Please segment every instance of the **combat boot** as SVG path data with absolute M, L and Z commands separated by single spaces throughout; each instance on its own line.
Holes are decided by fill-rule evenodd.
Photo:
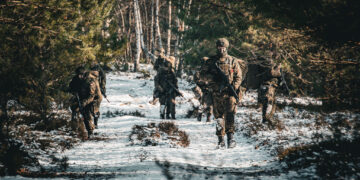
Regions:
M 228 146 L 228 148 L 232 148 L 236 147 L 236 141 L 234 139 L 234 134 L 232 133 L 228 133 L 227 136 L 228 140 L 227 138 Z
M 166 119 L 170 119 L 170 115 L 168 114 L 166 114 Z
M 165 115 L 164 114 L 160 114 L 160 118 L 163 119 L 165 119 Z
M 201 121 L 202 117 L 202 113 L 199 113 L 197 117 L 197 120 L 200 121 Z
M 218 136 L 218 142 L 217 149 L 221 149 L 225 148 L 225 146 L 224 137 L 222 136 Z
M 171 119 L 174 120 L 176 119 L 175 114 L 176 113 L 171 113 Z

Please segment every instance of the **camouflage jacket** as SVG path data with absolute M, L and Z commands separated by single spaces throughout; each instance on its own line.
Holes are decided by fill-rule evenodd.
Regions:
M 97 79 L 89 74 L 86 77 L 86 78 L 82 84 L 79 93 L 79 95 L 82 107 L 84 107 L 99 99 L 101 99 L 101 93 L 99 83 Z
M 275 85 L 275 87 L 278 83 L 278 78 L 281 77 L 280 66 L 275 64 L 272 60 L 265 60 L 260 66 L 259 72 L 261 73 L 260 76 L 262 84 L 267 85 Z
M 166 61 L 164 56 L 160 55 L 156 60 L 154 65 L 154 69 L 157 71 L 160 71 L 158 70 L 162 67 L 160 66 L 163 66 L 165 62 Z
M 235 90 L 238 90 L 241 84 L 243 78 L 242 77 L 242 73 L 239 65 L 236 58 L 228 55 L 227 57 L 221 58 L 217 56 L 210 57 L 210 59 L 206 61 L 202 67 L 201 68 L 200 75 L 203 82 L 214 92 L 220 92 L 224 86 L 224 82 L 221 78 L 215 64 L 218 64 L 222 72 L 226 75 L 228 79 L 230 84 L 232 85 Z
M 160 70 L 157 75 L 156 75 L 154 80 L 155 84 L 155 89 L 161 94 L 166 94 L 172 92 L 172 87 L 170 84 L 170 83 L 176 87 L 177 88 L 178 88 L 176 76 L 174 72 L 175 71 L 169 70 L 170 71 Z

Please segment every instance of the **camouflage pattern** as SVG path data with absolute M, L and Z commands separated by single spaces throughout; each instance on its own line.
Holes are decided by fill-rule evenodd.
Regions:
M 269 123 L 269 125 L 273 125 L 272 119 L 274 112 L 275 114 L 276 106 L 275 101 L 276 89 L 278 85 L 278 79 L 281 75 L 280 68 L 280 66 L 275 64 L 272 60 L 264 60 L 260 67 L 261 79 L 262 81 L 260 86 L 258 90 L 258 102 L 262 109 L 262 113 L 263 121 Z
M 97 71 L 99 73 L 97 79 L 98 79 L 101 92 L 104 95 L 106 95 L 106 75 L 104 71 L 99 64 L 96 64 L 91 67 L 91 71 Z
M 211 92 L 213 100 L 213 112 L 217 122 L 216 134 L 219 138 L 218 146 L 224 147 L 223 137 L 227 134 L 228 146 L 230 148 L 236 147 L 236 143 L 233 138 L 234 128 L 235 115 L 236 111 L 236 101 L 235 97 L 231 96 L 230 89 L 226 86 L 224 81 L 219 74 L 216 64 L 220 69 L 226 76 L 230 84 L 231 84 L 235 91 L 239 89 L 243 78 L 241 70 L 237 59 L 227 54 L 227 49 L 229 46 L 229 42 L 225 38 L 221 38 L 216 41 L 217 55 L 209 58 L 210 59 L 206 60 L 201 68 L 200 74 L 202 75 L 203 82 L 207 89 Z
M 175 98 L 178 94 L 176 92 L 172 87 L 170 83 L 176 87 L 178 89 L 176 76 L 172 67 L 173 67 L 172 62 L 167 58 L 162 65 L 158 68 L 158 72 L 154 79 L 155 86 L 154 95 L 155 93 L 157 94 L 153 96 L 155 97 L 156 95 L 159 99 L 160 103 L 160 114 L 161 118 L 165 119 L 165 113 L 167 119 L 170 119 L 170 115 L 171 115 L 171 119 L 175 119 Z
M 100 86 L 101 81 L 101 77 L 100 79 L 101 74 L 100 71 L 95 70 L 91 70 L 90 73 L 96 79 L 97 79 L 98 84 L 100 89 L 100 94 L 96 95 L 94 99 L 92 104 L 93 108 L 93 111 L 92 109 L 94 120 L 95 128 L 97 128 L 98 120 L 100 116 L 100 105 L 102 101 L 103 97 L 102 94 L 104 93 L 101 90 L 101 84 Z
M 202 68 L 201 73 L 205 74 L 203 78 L 208 80 L 204 82 L 212 95 L 214 108 L 213 110 L 215 118 L 222 122 L 219 123 L 220 127 L 217 130 L 216 134 L 219 136 L 223 136 L 227 133 L 233 133 L 234 127 L 233 129 L 234 123 L 235 107 L 236 101 L 234 97 L 229 97 L 229 90 L 226 88 L 224 88 L 224 83 L 219 77 L 218 73 L 214 64 L 217 63 L 222 71 L 228 76 L 229 82 L 233 85 L 234 89 L 238 89 L 240 86 L 242 78 L 241 76 L 242 74 L 238 64 L 235 58 L 231 56 L 227 55 L 225 57 L 215 56 L 208 59 Z
M 201 105 L 200 106 L 198 112 L 198 119 L 200 122 L 203 114 L 204 112 L 206 115 L 207 122 L 210 122 L 210 120 L 213 110 L 213 101 L 212 94 L 206 84 L 208 84 L 208 79 L 204 78 L 203 77 L 199 71 L 194 75 L 194 80 L 197 85 L 196 86 L 194 89 L 195 96 L 199 99 Z M 204 58 L 203 59 L 203 64 L 208 58 L 206 57 Z
M 84 118 L 84 123 L 89 136 L 92 134 L 95 128 L 94 121 L 93 123 L 93 118 L 97 116 L 94 115 L 99 112 L 96 106 L 98 106 L 96 104 L 102 100 L 102 97 L 99 84 L 96 75 L 97 74 L 93 71 L 89 71 L 91 72 L 86 73 L 84 82 L 83 82 L 80 90 L 79 93 L 80 102 L 84 112 L 80 112 L 83 114 Z
M 70 106 L 71 112 L 72 110 L 71 121 L 71 127 L 73 131 L 78 133 L 80 137 L 85 138 L 87 137 L 87 133 L 85 134 L 82 132 L 86 129 L 85 128 L 83 121 L 80 116 L 79 102 L 77 98 L 78 95 L 80 91 L 82 85 L 84 81 L 85 69 L 84 67 L 80 67 L 76 69 L 76 74 L 72 79 L 69 85 L 69 90 L 73 95 L 73 96 L 70 100 L 71 105 Z

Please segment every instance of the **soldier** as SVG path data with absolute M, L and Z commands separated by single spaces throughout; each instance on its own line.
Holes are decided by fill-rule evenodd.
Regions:
M 106 99 L 106 75 L 102 68 L 98 65 L 100 64 L 96 64 L 91 67 L 91 71 L 94 71 L 93 74 L 98 76 L 97 77 L 97 78 L 99 85 L 102 96 L 101 94 L 100 97 L 94 101 L 94 121 L 95 127 L 97 130 L 98 126 L 98 120 L 100 116 L 100 110 L 99 112 L 101 101 L 102 101 L 102 97 L 103 95 Z
M 194 77 L 194 80 L 196 84 L 196 86 L 194 90 L 199 97 L 200 105 L 198 113 L 198 118 L 197 116 L 198 121 L 201 121 L 202 116 L 205 111 L 206 114 L 206 122 L 210 122 L 211 114 L 212 116 L 213 106 L 213 102 L 212 93 L 208 87 L 209 86 L 206 86 L 208 79 L 206 79 L 206 76 L 205 76 L 199 72 L 197 72 Z M 204 65 L 205 61 L 206 61 L 210 58 L 206 57 L 203 57 L 201 63 L 202 61 L 202 66 Z
M 228 55 L 227 51 L 229 44 L 228 40 L 224 38 L 221 38 L 216 41 L 217 55 L 211 57 L 207 60 L 202 68 L 201 73 L 205 75 L 205 79 L 209 79 L 210 80 L 204 84 L 212 91 L 213 103 L 214 107 L 213 112 L 217 122 L 216 133 L 218 137 L 218 147 L 221 148 L 225 147 L 224 136 L 227 135 L 227 140 L 228 148 L 233 148 L 237 145 L 234 139 L 234 125 L 236 109 L 236 105 L 237 101 L 235 97 L 237 96 L 235 91 L 239 89 L 241 83 L 242 77 L 242 73 L 236 58 Z
M 94 117 L 95 119 L 95 113 L 98 113 L 98 108 L 96 111 L 96 103 L 100 101 L 101 101 L 102 98 L 99 84 L 97 79 L 99 75 L 97 71 L 90 71 L 85 74 L 85 78 L 80 89 L 79 94 L 81 113 L 83 114 L 84 118 L 84 122 L 88 135 L 89 138 L 93 133 L 95 126 L 93 120 Z
M 86 134 L 82 134 L 85 129 L 83 121 L 79 118 L 80 112 L 79 104 L 80 102 L 79 96 L 80 90 L 84 82 L 85 78 L 84 77 L 85 73 L 85 69 L 83 66 L 76 68 L 76 74 L 72 79 L 69 85 L 70 92 L 74 95 L 73 96 L 71 99 L 71 105 L 70 107 L 72 112 L 71 121 L 71 126 L 73 130 L 74 131 L 79 133 L 79 136 L 84 137 L 88 136 Z
M 158 57 L 155 62 L 154 66 L 154 70 L 156 70 L 158 75 L 159 72 L 161 67 L 163 67 L 165 63 L 165 59 L 167 59 L 165 55 L 164 54 L 164 49 L 162 48 L 157 51 L 157 53 Z M 152 104 L 155 104 L 157 101 L 159 97 L 159 93 L 160 94 L 158 89 L 156 87 L 158 86 L 155 86 L 153 93 L 153 100 L 149 102 Z
M 155 84 L 155 88 L 158 93 L 158 96 L 160 100 L 160 115 L 161 119 L 165 119 L 165 112 L 166 114 L 166 119 L 170 119 L 170 113 L 171 115 L 171 119 L 175 119 L 175 97 L 178 95 L 177 90 L 178 89 L 176 76 L 175 75 L 173 67 L 173 63 L 174 57 L 169 57 L 171 58 L 166 58 L 162 66 L 158 68 L 158 72 L 154 80 Z
M 280 66 L 281 65 L 276 65 L 272 59 L 268 59 L 263 61 L 264 62 L 260 65 L 260 69 L 259 71 L 261 74 L 260 78 L 262 82 L 258 90 L 258 102 L 260 106 L 262 109 L 262 113 L 263 123 L 268 123 L 269 128 L 270 127 L 274 126 L 273 125 L 272 117 L 274 113 L 276 108 L 275 101 L 275 97 L 276 89 L 278 85 L 278 78 L 281 77 Z

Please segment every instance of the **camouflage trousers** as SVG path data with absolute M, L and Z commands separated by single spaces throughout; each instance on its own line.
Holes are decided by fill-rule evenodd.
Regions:
M 161 95 L 160 95 L 159 99 L 160 105 L 160 116 L 163 118 L 166 113 L 166 117 L 169 118 L 170 113 L 171 114 L 171 118 L 174 119 L 175 119 L 175 97 L 174 95 L 165 94 Z
M 88 138 L 88 134 L 86 131 L 85 125 L 84 123 L 84 119 L 81 113 L 80 112 L 79 103 L 76 97 L 73 97 L 71 100 L 71 104 L 70 108 L 72 112 L 70 125 L 73 132 L 77 133 L 78 137 L 82 139 L 86 139 Z
M 84 109 L 82 113 L 84 117 L 84 122 L 86 129 L 88 133 L 88 135 L 91 135 L 93 132 L 95 128 L 94 119 L 93 114 L 94 116 L 93 112 L 94 106 L 93 108 L 93 103 L 90 104 L 83 108 Z
M 263 122 L 269 121 L 270 123 L 272 118 L 275 112 L 276 108 L 275 99 L 276 89 L 276 85 L 270 84 L 264 84 L 266 85 L 261 85 L 259 89 L 258 90 L 258 102 L 262 109 L 262 112 Z
M 219 136 L 223 136 L 228 133 L 234 133 L 235 125 L 236 102 L 236 99 L 233 97 L 228 95 L 214 94 L 213 95 L 213 107 L 214 105 L 213 112 L 217 122 L 216 129 L 216 135 Z
M 211 93 L 207 91 L 204 91 L 202 94 L 200 101 L 201 104 L 199 108 L 199 113 L 204 113 L 204 112 L 208 115 L 206 116 L 211 116 L 213 111 L 213 98 Z
M 94 123 L 96 127 L 97 126 L 99 117 L 100 117 L 100 106 L 102 99 L 102 97 L 98 98 L 100 99 L 95 99 L 92 104 L 92 111 L 94 119 Z

